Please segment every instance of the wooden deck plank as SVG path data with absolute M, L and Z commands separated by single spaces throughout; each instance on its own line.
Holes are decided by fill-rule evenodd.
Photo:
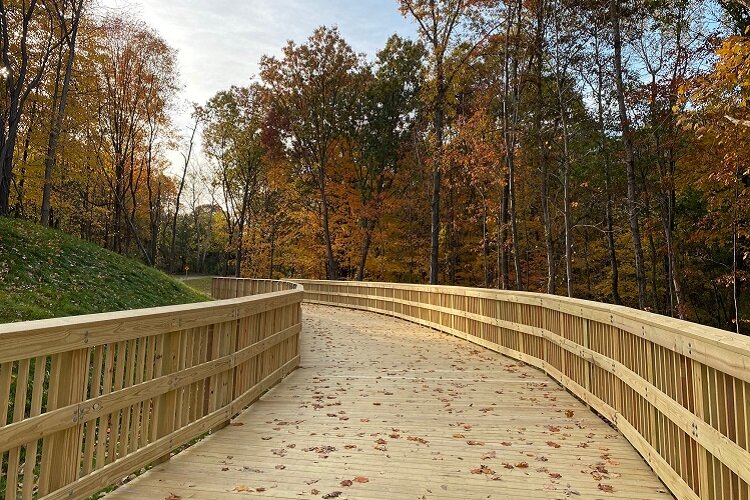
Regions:
M 662 483 L 623 437 L 540 371 L 447 335 L 400 320 L 364 312 L 305 305 L 301 367 L 240 416 L 232 424 L 106 496 L 110 499 L 151 498 L 236 498 L 247 495 L 275 498 L 318 498 L 341 491 L 337 498 L 399 498 L 422 499 L 453 498 L 672 498 Z

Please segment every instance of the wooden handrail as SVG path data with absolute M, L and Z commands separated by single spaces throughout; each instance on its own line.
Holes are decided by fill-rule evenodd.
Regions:
M 305 287 L 305 301 L 388 314 L 446 332 L 534 366 L 546 372 L 618 428 L 678 498 L 727 499 L 750 499 L 750 338 L 707 327 L 625 307 L 541 294 L 457 287 L 333 281 L 294 280 Z
M 8 407 L 8 413 L 0 416 L 0 469 L 4 474 L 0 483 L 0 498 L 85 498 L 149 464 L 167 459 L 172 451 L 210 431 L 221 427 L 299 365 L 302 287 L 290 282 L 215 279 L 214 291 L 227 299 L 211 302 L 0 325 L 0 407 Z

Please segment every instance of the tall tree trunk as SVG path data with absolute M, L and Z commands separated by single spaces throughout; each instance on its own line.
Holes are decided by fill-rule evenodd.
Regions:
M 734 197 L 732 223 L 732 231 L 733 235 L 732 242 L 732 291 L 734 311 L 734 326 L 736 334 L 740 334 L 739 290 L 738 281 L 738 271 L 739 263 L 738 254 L 739 250 L 738 245 L 738 220 L 737 215 L 739 200 L 739 188 L 738 190 L 739 179 L 741 175 L 739 171 L 736 174 L 734 182 Z
M 490 249 L 489 251 L 488 219 L 487 203 L 484 194 L 482 194 L 482 237 L 483 259 L 483 285 L 485 288 L 489 287 L 490 282 L 489 267 L 489 257 Z
M 607 132 L 604 119 L 604 78 L 605 64 L 601 57 L 599 31 L 594 32 L 594 43 L 597 71 L 597 84 L 596 88 L 597 108 L 597 116 L 599 147 L 604 167 L 605 193 L 606 200 L 605 207 L 605 232 L 610 265 L 611 297 L 614 304 L 620 305 L 622 301 L 619 292 L 619 267 L 614 234 L 612 181 L 611 174 L 611 159 L 609 149 L 607 145 Z
M 328 194 L 326 188 L 326 184 L 324 164 L 325 160 L 323 160 L 318 171 L 318 184 L 322 205 L 322 216 L 324 237 L 326 248 L 326 277 L 330 280 L 335 280 L 339 278 L 339 267 L 332 248 L 332 239 L 330 230 Z
M 518 0 L 513 14 L 516 18 L 513 49 L 513 54 L 510 53 L 511 28 L 513 27 L 513 20 L 508 16 L 505 38 L 505 47 L 503 101 L 503 134 L 505 145 L 505 162 L 507 170 L 507 179 L 511 240 L 515 279 L 515 287 L 518 291 L 522 289 L 519 243 L 517 223 L 515 153 L 518 116 L 519 92 L 518 73 L 519 59 L 519 37 L 521 18 L 522 1 Z
M 238 230 L 236 243 L 235 264 L 235 277 L 240 278 L 241 274 L 244 245 L 244 230 L 245 228 L 247 215 L 250 203 L 250 196 L 251 184 L 253 184 L 253 175 L 251 171 L 251 167 L 248 167 L 248 171 L 246 172 L 245 183 L 243 190 L 243 196 L 238 223 Z
M 38 88 L 46 72 L 46 67 L 51 55 L 58 46 L 59 40 L 53 40 L 53 20 L 46 2 L 22 2 L 22 9 L 16 4 L 7 5 L 0 0 L 0 64 L 7 72 L 4 84 L 7 101 L 7 106 L 3 111 L 0 121 L 0 215 L 5 216 L 10 215 L 10 196 L 13 179 L 14 153 L 19 127 L 25 104 L 31 92 Z M 30 44 L 32 21 L 45 15 L 49 23 L 45 35 L 37 38 Z M 31 56 L 30 46 L 38 50 L 38 58 L 35 62 Z M 11 42 L 11 38 L 19 35 L 18 44 Z M 34 70 L 30 73 L 30 66 L 36 62 Z
M 566 291 L 568 297 L 573 297 L 573 279 L 572 260 L 573 256 L 572 245 L 572 236 L 570 182 L 570 160 L 568 123 L 563 88 L 566 70 L 560 65 L 562 55 L 560 51 L 560 25 L 559 12 L 554 14 L 555 34 L 555 69 L 558 110 L 562 131 L 562 147 L 563 151 L 562 166 L 560 174 L 563 190 L 564 245 L 565 249 L 566 271 Z
M 169 267 L 174 271 L 176 230 L 182 194 L 183 192 L 187 173 L 191 159 L 193 150 L 195 137 L 199 124 L 199 118 L 196 117 L 191 133 L 187 154 L 183 156 L 183 168 L 175 201 L 175 208 L 171 223 L 170 259 Z
M 627 189 L 628 211 L 633 245 L 639 308 L 644 309 L 646 300 L 645 287 L 644 254 L 642 246 L 637 201 L 635 165 L 634 148 L 632 142 L 630 125 L 625 104 L 625 91 L 623 77 L 622 48 L 620 21 L 619 0 L 610 0 L 610 16 L 613 32 L 614 62 L 614 73 L 617 93 L 617 97 L 625 156 L 627 180 Z
M 375 225 L 374 221 L 367 219 L 364 221 L 365 227 L 365 232 L 364 239 L 360 255 L 360 258 L 357 270 L 356 280 L 361 282 L 364 278 L 364 274 L 372 240 L 372 235 Z
M 37 100 L 32 101 L 28 126 L 25 134 L 21 160 L 21 171 L 20 178 L 17 183 L 16 192 L 17 190 L 16 205 L 14 211 L 16 217 L 24 217 L 25 188 L 26 176 L 26 167 L 28 163 L 31 141 L 32 132 L 34 128 L 34 122 L 36 114 L 36 110 Z
M 273 279 L 274 275 L 274 271 L 275 263 L 274 264 L 276 240 L 277 221 L 273 218 L 271 229 L 269 236 L 270 241 L 269 250 L 269 279 Z
M 505 290 L 509 288 L 509 274 L 507 254 L 507 231 L 508 219 L 509 197 L 509 185 L 507 171 L 504 177 L 503 187 L 501 191 L 500 210 L 498 221 L 498 259 L 500 275 L 499 288 Z
M 430 258 L 430 284 L 438 284 L 439 276 L 439 249 L 440 227 L 440 203 L 442 176 L 443 131 L 444 123 L 445 78 L 442 58 L 439 56 L 436 66 L 436 75 L 437 95 L 435 101 L 434 128 L 435 138 L 435 151 L 433 159 L 431 208 L 431 235 Z
M 544 106 L 543 76 L 544 52 L 545 0 L 536 0 L 536 22 L 534 47 L 535 51 L 534 78 L 534 83 L 536 95 L 534 101 L 535 158 L 537 170 L 540 174 L 540 200 L 544 230 L 546 257 L 546 292 L 553 295 L 556 290 L 556 270 L 552 229 L 552 221 L 549 204 L 549 171 L 547 149 L 544 143 L 543 118 Z
M 54 100 L 58 100 L 57 106 L 54 113 L 48 137 L 47 151 L 45 159 L 45 168 L 41 212 L 41 225 L 50 225 L 50 211 L 52 180 L 52 172 L 55 166 L 56 152 L 65 112 L 76 49 L 76 44 L 79 22 L 82 14 L 83 0 L 73 1 L 70 32 L 66 33 L 68 52 L 63 80 L 62 90 L 58 99 L 56 81 Z M 66 29 L 63 21 L 61 29 Z

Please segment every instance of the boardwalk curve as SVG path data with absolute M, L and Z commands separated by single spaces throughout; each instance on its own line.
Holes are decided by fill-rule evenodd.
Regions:
M 423 499 L 452 498 L 672 498 L 663 484 L 623 436 L 540 371 L 470 343 L 402 320 L 366 312 L 311 305 L 304 305 L 300 368 L 239 416 L 230 425 L 108 495 L 109 500 L 136 498 L 240 498 L 247 495 L 275 498 L 400 498 Z

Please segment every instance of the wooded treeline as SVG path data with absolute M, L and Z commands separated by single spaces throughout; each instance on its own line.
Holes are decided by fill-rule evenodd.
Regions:
M 177 130 L 172 120 L 180 87 L 175 52 L 152 30 L 135 19 L 98 15 L 86 0 L 0 2 L 2 64 L 0 213 L 48 223 L 165 269 L 267 277 L 295 276 L 454 284 L 547 292 L 623 304 L 733 330 L 749 330 L 750 300 L 747 292 L 750 213 L 750 111 L 750 15 L 744 3 L 716 1 L 614 0 L 401 0 L 393 5 L 417 27 L 414 41 L 393 35 L 376 55 L 357 54 L 336 28 L 320 27 L 304 43 L 289 42 L 279 57 L 263 57 L 255 81 L 220 92 L 194 110 L 190 130 Z M 167 151 L 182 151 L 182 163 L 169 165 Z

